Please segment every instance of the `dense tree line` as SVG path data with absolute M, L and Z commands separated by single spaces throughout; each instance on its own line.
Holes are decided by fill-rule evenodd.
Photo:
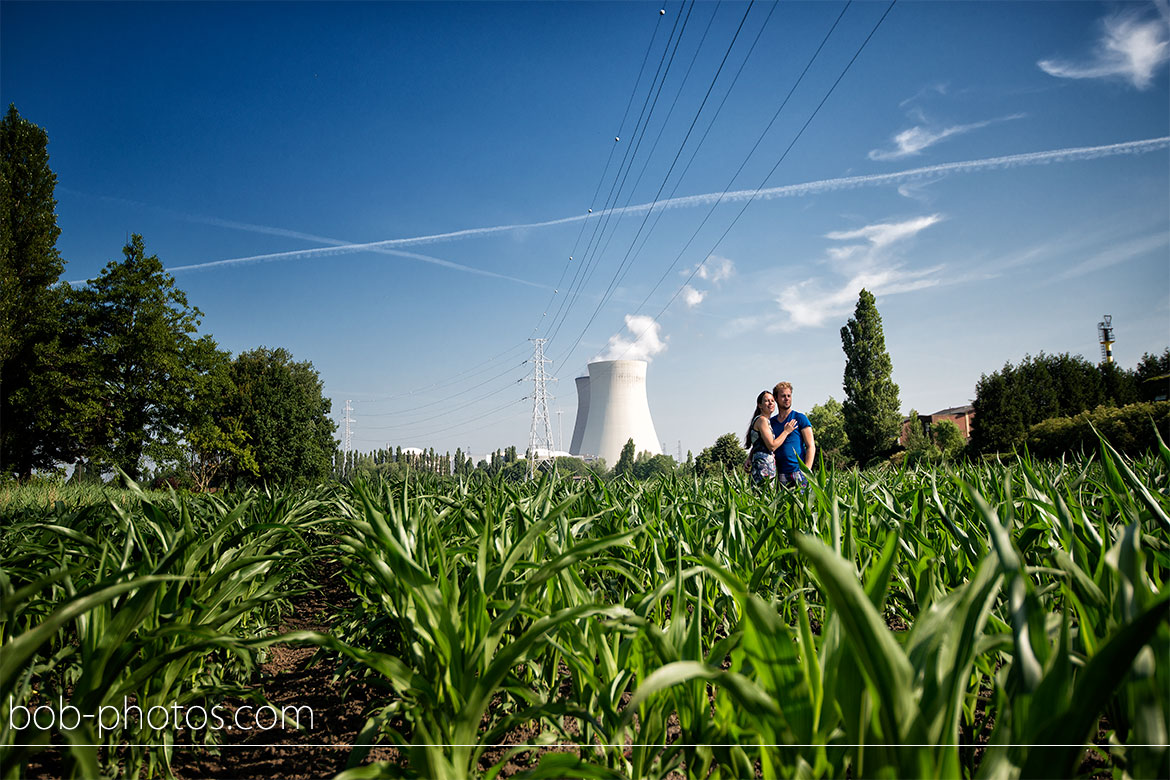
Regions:
M 1165 384 L 1170 373 L 1170 349 L 1160 356 L 1145 354 L 1135 371 L 1126 370 L 1113 363 L 1092 364 L 1084 358 L 1067 354 L 1027 356 L 1016 366 L 1006 362 L 1002 369 L 981 377 L 977 385 L 970 445 L 973 451 L 980 454 L 1009 451 L 1024 442 L 1032 426 L 1049 419 L 1068 417 L 1102 406 L 1117 407 L 1165 396 Z
M 47 133 L 10 107 L 0 128 L 0 473 L 23 477 L 73 464 L 76 478 L 95 478 L 116 468 L 136 479 L 153 476 L 206 489 L 217 482 L 317 480 L 328 475 L 336 445 L 320 378 L 309 362 L 296 362 L 286 350 L 261 348 L 232 357 L 208 335 L 198 335 L 201 314 L 137 233 L 124 246 L 121 259 L 110 261 L 97 277 L 78 287 L 60 282 L 65 265 L 56 248 L 55 175 L 49 166 Z

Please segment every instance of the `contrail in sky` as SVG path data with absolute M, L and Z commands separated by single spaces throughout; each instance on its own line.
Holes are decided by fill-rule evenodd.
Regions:
M 379 253 L 399 256 L 470 273 L 502 279 L 537 288 L 547 289 L 548 285 L 538 283 L 461 264 L 435 257 L 387 247 L 383 244 L 363 245 L 338 242 L 338 245 L 324 248 L 258 255 L 242 258 L 227 259 L 202 263 L 168 267 L 169 272 L 210 269 L 219 266 L 288 259 L 307 256 L 325 256 L 350 253 L 364 249 Z M 313 238 L 302 234 L 307 239 L 333 243 L 333 239 Z
M 172 267 L 168 271 L 187 271 L 242 264 L 370 251 L 392 254 L 469 272 L 508 280 L 536 287 L 546 286 L 424 255 L 401 251 L 393 248 L 478 237 L 499 233 L 567 224 L 612 214 L 640 213 L 655 209 L 673 209 L 747 200 L 793 197 L 944 175 L 1053 163 L 1089 160 L 1113 156 L 1143 154 L 1170 147 L 1170 136 L 1143 140 L 1088 147 L 1078 147 L 932 165 L 891 173 L 842 177 L 755 190 L 744 190 L 686 196 L 546 221 L 467 229 L 437 234 L 364 243 L 348 243 L 293 231 L 214 218 L 184 216 L 190 220 L 254 232 L 282 235 L 331 244 L 327 247 L 272 253 Z

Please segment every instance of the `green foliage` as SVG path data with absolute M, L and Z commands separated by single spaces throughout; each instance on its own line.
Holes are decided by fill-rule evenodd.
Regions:
M 898 386 L 891 381 L 892 362 L 885 346 L 881 318 L 873 295 L 862 288 L 853 316 L 841 330 L 842 347 L 846 357 L 844 380 L 845 401 L 843 405 L 844 425 L 851 452 L 858 464 L 864 465 L 888 452 L 894 447 L 900 431 L 900 407 Z
M 1135 371 L 1134 379 L 1139 398 L 1144 401 L 1165 400 L 1170 399 L 1170 348 L 1166 348 L 1160 355 L 1144 353 Z
M 848 436 L 845 431 L 845 420 L 842 404 L 831 397 L 823 404 L 813 406 L 807 415 L 815 432 L 818 459 L 830 468 L 842 468 L 851 464 L 851 460 Z
M 201 311 L 189 305 L 186 296 L 155 255 L 147 255 L 142 237 L 136 233 L 123 250 L 123 260 L 109 263 L 99 276 L 74 294 L 74 308 L 86 338 L 82 347 L 100 407 L 99 413 L 86 418 L 79 433 L 80 452 L 99 464 L 120 469 L 133 478 L 140 474 L 145 457 L 160 465 L 185 461 L 184 435 L 204 414 L 194 395 L 201 376 L 224 359 L 210 336 L 195 337 Z
M 625 476 L 633 474 L 635 457 L 635 444 L 631 437 L 623 447 L 618 461 L 613 470 L 614 476 Z
M 1031 426 L 1025 443 L 1030 452 L 1037 456 L 1054 458 L 1094 450 L 1097 445 L 1096 429 L 1122 453 L 1137 456 L 1158 447 L 1157 430 L 1164 440 L 1170 440 L 1170 401 L 1139 403 L 1118 407 L 1100 406 L 1093 410 L 1087 410 L 1071 417 L 1051 418 Z
M 916 410 L 911 409 L 906 427 L 906 433 L 904 442 L 905 452 L 905 460 L 909 463 L 930 462 L 940 460 L 941 452 L 926 432 Z
M 1001 370 L 982 377 L 977 384 L 970 444 L 972 450 L 980 454 L 1009 451 L 1023 443 L 1031 426 L 1053 417 L 1069 417 L 1103 404 L 1113 406 L 1134 401 L 1138 396 L 1138 382 L 1136 375 L 1110 364 L 1095 366 L 1082 357 L 1067 354 L 1049 355 L 1042 353 L 1036 357 L 1026 356 L 1016 367 L 1007 362 Z
M 633 468 L 633 476 L 639 480 L 646 480 L 674 474 L 678 466 L 673 458 L 666 454 L 650 455 L 647 451 L 639 454 Z
M 61 346 L 60 310 L 63 304 L 62 290 L 56 287 L 64 266 L 55 244 L 60 232 L 56 222 L 54 190 L 57 178 L 49 167 L 48 136 L 43 129 L 21 117 L 13 104 L 0 122 L 0 421 L 0 470 L 26 477 L 35 469 L 51 468 L 69 447 L 69 434 L 58 427 L 59 413 L 70 397 L 58 383 L 35 381 L 49 371 L 63 371 L 68 360 Z
M 715 475 L 725 472 L 740 471 L 748 452 L 740 443 L 739 437 L 732 433 L 728 433 L 719 437 L 712 446 L 704 449 L 695 460 L 694 469 L 696 474 L 707 476 Z
M 333 437 L 335 425 L 328 417 L 332 402 L 323 396 L 323 386 L 318 373 L 309 362 L 295 362 L 288 350 L 261 348 L 239 354 L 231 365 L 230 375 L 237 393 L 226 406 L 227 415 L 238 420 L 259 468 L 258 479 L 271 484 L 284 484 L 304 480 L 312 482 L 324 479 L 331 473 L 333 456 L 338 444 Z M 247 481 L 247 473 L 238 465 L 233 477 Z
M 951 420 L 942 420 L 932 426 L 931 433 L 935 444 L 944 458 L 948 459 L 956 457 L 966 444 L 961 431 L 956 423 Z

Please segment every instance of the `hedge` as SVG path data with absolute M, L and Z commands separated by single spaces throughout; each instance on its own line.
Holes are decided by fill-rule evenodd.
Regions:
M 1120 407 L 1099 406 L 1070 417 L 1052 418 L 1033 425 L 1026 436 L 1026 446 L 1032 454 L 1043 457 L 1058 457 L 1067 452 L 1091 452 L 1098 448 L 1098 440 L 1091 427 L 1095 427 L 1120 453 L 1138 456 L 1157 446 L 1156 428 L 1164 442 L 1170 443 L 1170 401 L 1136 403 Z

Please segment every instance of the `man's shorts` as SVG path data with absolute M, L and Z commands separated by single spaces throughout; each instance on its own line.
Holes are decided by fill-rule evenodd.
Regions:
M 791 473 L 779 473 L 777 477 L 779 485 L 787 487 L 799 487 L 807 489 L 807 481 L 803 472 L 798 471 Z

